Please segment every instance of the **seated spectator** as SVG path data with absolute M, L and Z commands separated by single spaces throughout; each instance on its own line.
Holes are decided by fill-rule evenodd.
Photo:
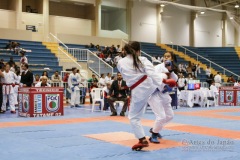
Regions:
M 93 43 L 90 43 L 89 49 L 90 48 L 94 48 L 95 47 Z
M 48 79 L 46 76 L 42 76 L 42 77 L 41 81 L 36 84 L 35 87 L 51 87 L 51 85 L 47 83 Z
M 208 83 L 209 87 L 209 89 L 211 84 L 214 80 L 214 78 L 213 74 L 210 74 L 209 78 L 208 76 L 206 82 Z
M 103 61 L 105 58 L 105 57 L 102 51 L 101 51 L 98 56 L 99 56 L 99 59 L 100 57 Z
M 39 81 L 40 83 L 40 77 L 37 73 L 34 78 L 34 83 L 33 81 L 34 87 Z
M 61 82 L 62 82 L 62 80 L 61 76 L 60 76 L 58 71 L 54 71 L 56 72 L 51 76 L 51 80 L 54 84 L 52 85 L 55 87 L 59 87 Z
M 116 79 L 116 76 L 112 76 L 111 79 L 110 85 L 111 83 L 112 85 L 113 81 L 117 80 Z
M 187 82 L 186 83 L 186 79 L 184 78 L 182 73 L 179 73 L 179 77 L 177 82 L 179 91 L 184 90 Z
M 107 76 L 105 78 L 105 84 L 110 83 L 111 83 L 111 73 L 107 73 Z
M 49 79 L 48 74 L 48 72 L 47 71 L 43 71 L 42 76 L 41 75 L 40 80 L 42 80 L 42 77 L 45 76 Z
M 110 58 L 108 57 L 113 58 L 113 55 L 117 52 L 114 52 L 114 48 L 112 47 L 111 46 L 107 53 L 107 58 Z
M 94 81 L 90 87 L 90 102 L 92 105 L 92 100 L 94 97 L 92 95 L 92 89 L 94 88 L 98 88 L 97 81 Z
M 207 77 L 210 77 L 211 71 L 211 69 L 209 67 L 208 65 L 205 71 Z
M 107 58 L 105 60 L 108 64 L 112 66 L 113 64 L 113 63 L 110 53 Z
M 229 75 L 227 82 L 230 83 L 235 83 L 236 81 L 233 77 L 233 75 L 231 75 L 230 77 Z
M 105 80 L 105 75 L 103 74 L 101 74 L 101 76 L 99 80 L 99 84 L 100 88 L 102 88 L 106 85 Z
M 13 63 L 15 65 L 16 65 L 13 59 L 13 57 L 10 57 L 10 61 L 9 59 L 8 63 L 11 67 Z
M 117 53 L 121 53 L 122 51 L 121 47 L 119 46 L 121 45 L 117 45 L 116 50 Z
M 108 101 L 107 96 L 111 87 L 111 84 L 109 83 L 108 82 L 104 88 L 103 87 L 104 95 L 104 106 L 103 110 L 108 110 L 109 106 L 109 105 Z
M 129 90 L 126 84 L 126 83 L 122 78 L 122 77 L 121 73 L 118 72 L 117 76 L 117 80 L 116 80 L 112 83 L 107 99 L 108 97 L 108 100 L 110 107 L 112 113 L 111 116 L 117 116 L 117 112 L 114 106 L 114 102 L 117 101 L 123 101 L 124 103 L 123 107 L 122 108 L 122 112 L 121 110 L 120 116 L 125 116 L 125 113 L 127 109 L 128 103 L 128 99 L 127 95 L 129 94 Z
M 11 66 L 10 71 L 14 72 L 14 74 L 16 70 L 17 72 L 17 65 L 16 67 L 15 63 L 11 63 L 13 64 L 9 66 Z
M 10 49 L 11 51 L 12 47 L 12 41 L 9 40 L 9 41 L 5 48 L 8 49 Z
M 96 75 L 92 74 L 92 78 L 88 79 L 87 83 L 88 81 L 88 87 L 90 90 L 90 87 L 95 80 L 98 84 L 98 81 L 96 77 Z
M 20 61 L 21 66 L 24 64 L 28 64 L 28 60 L 26 56 L 25 55 L 26 52 L 22 50 L 20 53 L 21 58 Z
M 119 60 L 123 58 L 122 57 L 121 52 L 119 53 L 118 54 L 114 59 L 114 67 L 117 66 Z

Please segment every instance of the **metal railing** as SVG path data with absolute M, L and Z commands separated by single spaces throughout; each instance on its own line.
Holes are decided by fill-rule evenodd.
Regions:
M 95 54 L 92 52 L 88 50 L 88 55 L 87 53 L 88 58 L 86 59 L 88 59 L 87 63 L 90 70 L 91 70 L 100 77 L 101 74 L 105 74 L 105 76 L 108 72 L 109 73 L 113 74 L 113 67 L 104 61 Z
M 51 33 L 50 34 L 56 41 L 62 45 L 62 47 L 58 47 L 59 51 L 63 53 L 76 64 L 81 68 L 82 68 L 80 64 L 78 64 L 77 61 L 85 61 L 86 61 L 90 70 L 99 76 L 103 73 L 104 74 L 109 73 L 113 74 L 113 67 L 104 61 L 91 51 L 87 49 L 74 48 L 70 48 L 66 45 L 64 43 Z M 69 57 L 68 53 L 72 55 L 73 57 L 77 59 L 77 60 L 76 62 L 70 55 Z
M 88 49 L 71 48 L 68 48 L 67 51 L 69 53 L 78 60 L 76 61 L 87 61 L 88 59 L 87 60 L 89 51 Z
M 176 45 L 175 46 L 177 46 L 176 50 L 179 51 L 179 47 L 180 48 L 184 49 L 184 54 L 187 55 L 188 55 L 187 52 L 189 52 L 195 55 L 197 57 L 190 56 L 188 57 L 195 58 L 198 62 L 200 59 L 200 63 L 201 62 L 207 61 L 209 63 L 209 67 L 211 68 L 215 68 L 213 69 L 218 68 L 215 70 L 220 71 L 221 69 L 223 70 L 223 74 L 226 75 L 226 73 L 234 75 L 238 77 L 240 76 L 238 75 L 235 73 L 234 73 L 231 71 L 223 67 L 218 64 L 217 64 L 214 62 L 213 62 L 210 60 L 192 51 L 182 46 Z M 173 46 L 172 44 L 172 49 L 174 49 L 174 44 Z

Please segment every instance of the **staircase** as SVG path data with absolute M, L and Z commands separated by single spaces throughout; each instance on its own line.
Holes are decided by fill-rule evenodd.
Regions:
M 63 65 L 63 70 L 70 69 L 73 67 L 79 68 L 79 64 L 82 67 L 81 70 L 83 70 L 87 71 L 89 76 L 92 74 L 91 70 L 89 70 L 86 62 L 78 62 L 76 61 L 78 60 L 69 53 L 61 46 L 58 45 L 60 44 L 53 42 L 43 42 L 43 45 L 47 46 L 45 47 L 47 48 L 58 57 L 59 63 L 62 67 Z M 79 63 L 78 64 L 74 63 L 76 62 Z M 75 62 L 73 62 L 74 60 Z M 87 78 L 89 78 L 88 76 Z
M 240 61 L 240 47 L 235 47 L 235 50 L 239 58 Z
M 187 61 L 191 61 L 190 62 L 195 64 L 199 64 L 202 69 L 205 70 L 207 67 L 207 65 L 202 63 L 202 62 L 197 61 L 196 59 L 192 58 L 191 57 L 187 55 L 182 52 L 180 52 L 164 44 L 156 44 L 159 46 L 163 49 L 168 50 L 166 51 L 171 51 L 175 54 Z M 214 70 L 216 69 L 211 68 L 211 71 L 213 75 L 216 75 L 218 71 Z M 222 80 L 223 78 L 224 82 L 226 82 L 228 78 L 226 75 L 222 75 Z

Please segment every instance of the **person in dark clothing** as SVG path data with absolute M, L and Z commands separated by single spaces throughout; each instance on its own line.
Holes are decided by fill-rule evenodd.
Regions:
M 208 84 L 210 88 L 212 82 L 214 81 L 214 77 L 213 74 L 210 74 L 209 78 L 208 76 L 206 81 Z
M 121 110 L 120 116 L 125 116 L 125 113 L 127 109 L 128 103 L 128 99 L 129 89 L 126 84 L 126 81 L 123 80 L 122 77 L 121 73 L 118 73 L 117 76 L 117 80 L 113 81 L 113 82 L 109 91 L 108 96 L 108 100 L 110 107 L 112 113 L 111 116 L 117 116 L 117 112 L 115 108 L 114 107 L 114 102 L 117 101 L 123 101 L 124 103 L 123 107 L 122 108 L 122 112 Z
M 29 64 L 26 63 L 22 64 L 22 68 L 21 79 L 20 83 L 24 84 L 23 85 L 23 87 L 31 87 L 33 82 L 33 73 L 28 70 L 28 65 Z

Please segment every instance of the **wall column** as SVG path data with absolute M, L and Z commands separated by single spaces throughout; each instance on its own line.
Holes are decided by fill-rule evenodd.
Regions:
M 44 41 L 48 41 L 49 31 L 49 0 L 43 0 L 43 39 Z
M 16 29 L 21 29 L 22 21 L 22 0 L 17 0 L 15 1 L 16 9 Z
M 194 33 L 195 27 L 195 22 L 197 15 L 198 14 L 194 11 L 191 11 L 190 16 L 189 31 L 189 46 L 193 46 L 194 48 L 195 44 L 195 31 Z M 191 4 L 192 6 L 196 6 L 196 2 L 195 0 L 191 0 Z
M 156 43 L 159 44 L 161 43 L 161 29 L 162 15 L 161 15 L 163 11 L 164 8 L 159 5 L 161 4 L 159 4 L 155 7 L 157 7 L 157 23 L 156 21 L 157 26 L 156 24 L 157 30 Z
M 126 25 L 127 29 L 128 39 L 131 40 L 131 19 L 132 15 L 131 12 L 132 14 L 133 1 L 129 0 L 127 0 L 126 7 Z
M 95 5 L 96 3 L 95 10 L 95 35 L 93 36 L 100 36 L 101 24 L 101 6 L 102 0 L 96 0 L 96 1 Z
M 222 23 L 221 21 L 222 25 L 222 47 L 226 47 L 226 37 L 227 23 L 227 14 L 226 13 L 222 13 Z M 223 6 L 222 9 L 225 10 L 226 10 L 226 7 Z

